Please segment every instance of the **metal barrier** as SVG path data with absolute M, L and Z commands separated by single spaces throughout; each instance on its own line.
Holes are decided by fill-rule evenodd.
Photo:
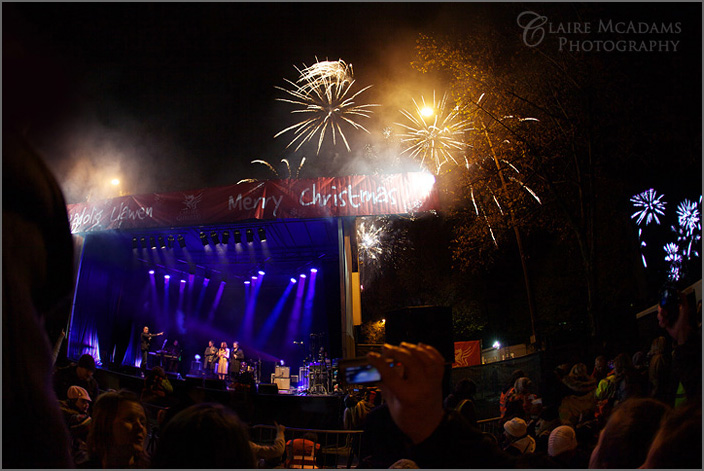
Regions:
M 361 444 L 362 430 L 328 430 L 291 428 L 287 427 L 284 433 L 286 445 L 284 467 L 290 468 L 347 469 L 358 466 Z M 276 434 L 275 426 L 265 425 L 255 425 L 250 428 L 250 439 L 258 444 L 269 445 L 274 442 Z M 290 463 L 295 448 L 293 440 L 302 440 L 305 434 L 315 434 L 313 441 L 320 447 L 310 445 L 310 455 L 302 456 L 295 456 L 297 462 L 304 462 L 304 465 Z M 303 442 L 295 442 L 299 445 L 298 450 L 304 446 Z
M 501 417 L 493 417 L 495 418 L 486 419 L 477 421 L 477 425 L 482 432 L 497 436 L 497 433 L 501 431 L 499 425 Z

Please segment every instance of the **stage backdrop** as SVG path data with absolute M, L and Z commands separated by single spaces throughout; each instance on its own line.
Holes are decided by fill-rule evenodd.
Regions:
M 400 174 L 386 175 L 331 177 L 308 179 L 269 180 L 182 192 L 125 196 L 101 201 L 67 205 L 72 233 L 119 229 L 132 229 L 213 224 L 252 219 L 319 218 L 413 213 L 438 209 L 438 195 L 434 185 L 435 177 L 428 173 L 415 172 Z

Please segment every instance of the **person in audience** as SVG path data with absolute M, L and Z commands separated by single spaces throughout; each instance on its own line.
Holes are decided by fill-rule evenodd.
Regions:
M 181 468 L 205 469 L 248 468 L 256 468 L 256 464 L 246 427 L 235 412 L 222 404 L 202 403 L 188 407 L 174 416 L 164 427 L 152 459 L 152 467 L 156 469 Z
M 509 392 L 506 397 L 505 412 L 503 417 L 504 421 L 509 420 L 514 417 L 520 417 L 526 422 L 530 420 L 533 414 L 534 407 L 533 403 L 537 398 L 533 391 L 533 382 L 527 377 L 522 377 L 517 379 L 514 386 Z
M 464 378 L 455 385 L 454 391 L 445 398 L 443 405 L 445 409 L 452 409 L 456 410 L 467 420 L 473 425 L 477 426 L 477 421 L 476 408 L 474 402 L 474 395 L 476 392 L 476 383 L 470 379 Z
M 372 389 L 365 389 L 362 394 L 362 397 L 350 408 L 346 408 L 346 413 L 343 414 L 343 426 L 348 430 L 362 430 L 368 414 L 374 407 L 374 399 L 376 396 L 376 391 Z
M 74 249 L 64 197 L 58 183 L 47 166 L 27 139 L 27 130 L 41 123 L 59 122 L 69 84 L 74 82 L 56 67 L 51 56 L 40 52 L 27 41 L 18 25 L 24 24 L 21 13 L 11 5 L 3 5 L 3 100 L 2 123 L 2 251 L 2 308 L 3 328 L 2 393 L 3 409 L 2 464 L 4 468 L 69 468 L 73 466 L 70 453 L 70 435 L 60 411 L 56 394 L 52 387 L 53 358 L 50 338 L 56 338 L 59 331 L 66 326 L 70 314 L 74 276 Z
M 666 415 L 649 448 L 644 462 L 641 467 L 645 469 L 702 469 L 702 425 L 701 402 L 689 401 L 684 405 L 669 411 Z
M 382 379 L 381 388 L 390 415 L 396 425 L 405 436 L 408 447 L 404 456 L 397 457 L 393 462 L 402 458 L 413 460 L 421 468 L 511 468 L 516 464 L 516 459 L 501 451 L 494 440 L 470 425 L 454 411 L 444 411 L 442 385 L 444 370 L 444 358 L 432 345 L 403 343 L 398 346 L 384 345 L 381 352 L 370 352 L 367 356 L 368 361 L 379 370 Z
M 643 396 L 641 377 L 633 365 L 631 359 L 627 353 L 619 353 L 614 360 L 614 368 L 615 406 L 624 401 L 630 398 L 641 397 Z
M 669 410 L 669 406 L 659 401 L 648 398 L 635 398 L 626 401 L 615 408 L 601 432 L 597 444 L 590 455 L 589 469 L 624 468 L 633 469 L 639 467 L 645 460 L 649 447 L 659 428 L 661 420 Z
M 526 376 L 522 370 L 515 370 L 512 374 L 509 380 L 504 387 L 501 392 L 499 404 L 500 406 L 500 414 L 503 419 L 506 411 L 507 399 L 512 390 L 514 389 L 516 380 L 520 378 Z
M 536 442 L 536 452 L 547 453 L 550 434 L 555 428 L 562 425 L 558 412 L 557 407 L 553 406 L 543 408 L 537 420 L 534 431 Z
M 594 368 L 592 372 L 591 376 L 597 383 L 606 377 L 608 373 L 608 362 L 606 356 L 600 355 L 595 358 Z
M 276 435 L 273 444 L 269 445 L 262 445 L 250 440 L 249 444 L 256 460 L 259 468 L 266 468 L 265 463 L 272 460 L 279 459 L 282 457 L 285 451 L 285 439 L 284 434 L 285 430 L 285 426 L 279 424 L 274 421 L 274 425 L 276 429 Z
M 548 442 L 548 455 L 554 463 L 556 468 L 569 469 L 586 469 L 588 462 L 588 456 L 584 456 L 584 454 L 579 452 L 576 433 L 573 427 L 565 425 L 554 428 L 550 434 Z
M 169 401 L 169 397 L 173 392 L 173 388 L 163 368 L 156 366 L 147 374 L 147 376 L 144 381 L 144 386 L 141 393 L 141 398 L 142 402 L 156 405 L 165 406 L 171 403 L 173 401 Z
M 702 350 L 701 333 L 696 324 L 694 309 L 696 302 L 696 296 L 692 290 L 685 292 L 670 284 L 666 284 L 661 291 L 657 317 L 659 326 L 665 329 L 673 340 L 672 363 L 672 389 L 675 395 L 674 402 L 675 406 L 681 405 L 686 400 L 701 401 L 702 391 Z
M 558 409 L 562 423 L 576 425 L 587 418 L 593 416 L 596 408 L 596 401 L 595 392 L 597 384 L 595 380 L 588 375 L 585 363 L 577 363 L 572 368 L 569 374 L 562 379 L 562 383 L 570 389 L 570 394 L 563 398 Z
M 68 388 L 73 385 L 82 387 L 87 391 L 90 396 L 97 398 L 99 387 L 97 380 L 93 377 L 96 368 L 95 361 L 90 354 L 84 354 L 79 358 L 78 363 L 56 370 L 53 377 L 54 389 L 59 399 L 66 399 Z
M 149 460 L 144 448 L 147 431 L 147 417 L 143 406 L 136 394 L 127 390 L 103 393 L 95 402 L 93 413 L 93 424 L 88 436 L 88 449 L 91 459 L 81 467 L 106 469 L 123 468 L 132 468 L 145 469 L 149 467 Z
M 528 453 L 533 453 L 535 450 L 535 440 L 527 432 L 527 424 L 522 418 L 514 417 L 503 424 L 505 440 L 504 451 L 512 455 L 520 455 Z
M 71 434 L 72 439 L 71 450 L 72 456 L 76 465 L 80 465 L 88 460 L 87 443 L 87 437 L 91 426 L 92 420 L 89 413 L 89 405 L 92 400 L 86 390 L 79 386 L 70 386 L 67 393 L 68 399 L 59 401 L 62 413 Z
M 665 354 L 666 344 L 666 340 L 664 336 L 660 336 L 652 340 L 649 354 L 650 358 L 648 373 L 649 387 L 649 396 L 669 404 L 672 402 L 672 398 L 670 389 L 671 367 L 671 355 Z
M 407 455 L 406 443 L 407 439 L 403 432 L 397 426 L 392 418 L 387 404 L 383 402 L 380 406 L 370 411 L 366 418 L 361 439 L 359 468 L 371 469 L 388 468 Z

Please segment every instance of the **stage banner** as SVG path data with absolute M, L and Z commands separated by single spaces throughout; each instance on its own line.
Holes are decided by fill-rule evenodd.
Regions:
M 455 363 L 453 363 L 452 368 L 465 367 L 477 365 L 481 364 L 481 341 L 477 340 L 475 341 L 468 341 L 454 342 L 455 358 Z
M 168 193 L 124 196 L 107 200 L 67 205 L 72 234 L 104 230 L 148 228 L 214 224 L 253 219 L 325 218 L 332 217 L 404 214 L 437 210 L 439 204 L 434 175 L 415 172 L 389 175 L 330 177 L 304 179 L 269 180 L 189 191 Z

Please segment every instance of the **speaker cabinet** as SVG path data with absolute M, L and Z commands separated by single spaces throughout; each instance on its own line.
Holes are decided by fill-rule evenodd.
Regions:
M 454 363 L 454 344 L 452 324 L 452 311 L 450 307 L 434 306 L 420 306 L 416 307 L 408 307 L 387 313 L 385 326 L 386 342 L 396 346 L 404 341 L 411 343 L 423 343 L 434 346 L 443 356 L 446 362 Z

